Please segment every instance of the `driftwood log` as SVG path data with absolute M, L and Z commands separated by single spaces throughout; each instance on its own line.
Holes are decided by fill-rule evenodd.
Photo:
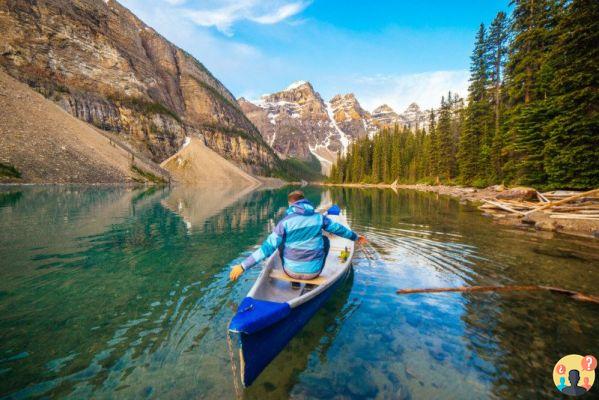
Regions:
M 515 214 L 525 215 L 525 213 L 514 209 L 507 205 L 499 202 L 483 199 L 484 202 L 493 205 L 493 206 Z
M 575 195 L 567 197 L 561 200 L 550 202 L 526 212 L 525 215 L 563 204 L 567 203 L 573 200 L 594 194 L 599 193 L 599 189 L 596 189 L 585 192 L 579 193 Z
M 454 292 L 503 292 L 526 291 L 547 291 L 568 296 L 575 300 L 595 303 L 599 305 L 599 297 L 585 294 L 578 292 L 561 288 L 548 286 L 532 285 L 511 285 L 507 286 L 465 286 L 457 287 L 435 288 L 413 288 L 397 290 L 397 294 L 437 293 Z

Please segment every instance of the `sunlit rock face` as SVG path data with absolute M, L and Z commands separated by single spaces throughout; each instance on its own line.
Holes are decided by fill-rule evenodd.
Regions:
M 404 125 L 404 121 L 391 107 L 385 104 L 376 108 L 372 113 L 372 117 L 376 125 L 381 127 L 398 125 L 402 126 Z
M 323 166 L 323 171 L 327 171 L 339 152 L 344 152 L 354 139 L 375 133 L 376 128 L 369 113 L 361 107 L 353 94 L 335 96 L 326 103 L 309 82 L 298 81 L 279 92 L 262 96 L 260 100 L 251 102 L 243 98 L 238 100 L 243 111 L 259 130 L 264 138 L 281 157 L 295 157 L 306 161 L 313 155 L 317 157 Z
M 330 100 L 330 104 L 335 122 L 340 129 L 348 135 L 351 141 L 368 135 L 372 135 L 377 129 L 370 113 L 363 109 L 353 93 L 342 95 L 336 95 Z
M 180 148 L 186 136 L 196 136 L 204 139 L 206 144 L 223 156 L 232 160 L 246 170 L 259 173 L 274 167 L 278 159 L 252 123 L 245 117 L 233 95 L 196 59 L 164 38 L 115 1 L 81 0 L 50 0 L 35 2 L 20 0 L 0 1 L 0 66 L 13 76 L 27 83 L 62 106 L 67 112 L 100 128 L 117 132 L 133 146 L 157 162 L 163 161 Z
M 319 148 L 326 148 L 336 152 L 341 148 L 338 135 L 333 126 L 327 112 L 327 106 L 321 97 L 308 82 L 296 82 L 284 90 L 279 92 L 262 96 L 260 100 L 253 103 L 243 99 L 239 99 L 240 106 L 247 116 L 257 127 L 268 144 L 283 157 L 293 157 L 306 160 Z

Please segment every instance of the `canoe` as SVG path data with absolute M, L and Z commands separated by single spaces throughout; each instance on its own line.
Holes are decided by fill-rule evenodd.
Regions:
M 320 308 L 349 274 L 354 251 L 354 241 L 325 233 L 330 238 L 330 249 L 321 275 L 315 279 L 308 281 L 292 279 L 283 271 L 280 257 L 277 251 L 269 258 L 254 285 L 240 304 L 229 326 L 229 333 L 237 336 L 239 349 L 239 367 L 241 382 L 245 387 L 250 386 L 259 375 Z M 335 215 L 328 214 L 329 219 L 348 227 L 347 219 L 343 214 Z M 292 289 L 292 281 L 301 284 L 299 289 Z M 341 252 L 347 250 L 348 257 L 344 259 L 340 258 Z

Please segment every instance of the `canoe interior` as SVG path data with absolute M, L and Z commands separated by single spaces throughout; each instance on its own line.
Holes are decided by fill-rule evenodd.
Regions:
M 249 297 L 260 300 L 265 300 L 275 302 L 287 302 L 293 308 L 319 295 L 319 293 L 324 291 L 338 280 L 343 273 L 348 269 L 352 259 L 354 250 L 354 242 L 344 238 L 327 234 L 330 241 L 330 249 L 323 270 L 320 275 L 321 281 L 324 277 L 324 282 L 308 292 L 302 283 L 300 290 L 293 289 L 290 281 L 270 278 L 274 269 L 277 274 L 283 274 L 281 259 L 277 251 L 270 257 L 255 284 L 248 294 Z M 347 226 L 347 222 L 344 215 L 333 215 L 328 217 L 337 222 Z M 350 253 L 345 261 L 340 260 L 340 253 L 346 249 Z

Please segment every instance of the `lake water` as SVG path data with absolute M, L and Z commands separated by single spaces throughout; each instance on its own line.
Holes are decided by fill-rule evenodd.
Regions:
M 217 189 L 148 189 L 76 187 L 0 188 L 0 398 L 144 399 L 235 398 L 225 332 L 236 307 L 257 277 L 258 269 L 248 271 L 235 285 L 228 281 L 229 267 L 258 245 L 284 211 L 287 189 L 244 192 Z M 461 293 L 397 295 L 394 290 L 402 288 L 500 284 L 547 284 L 599 295 L 599 247 L 597 242 L 494 225 L 470 205 L 433 194 L 408 191 L 307 188 L 310 200 L 332 199 L 346 209 L 353 228 L 367 236 L 376 252 L 374 260 L 357 252 L 352 276 L 243 395 L 246 399 L 500 399 L 558 398 L 552 382 L 552 369 L 557 360 L 568 353 L 599 355 L 599 334 L 596 327 L 599 306 L 551 293 Z

